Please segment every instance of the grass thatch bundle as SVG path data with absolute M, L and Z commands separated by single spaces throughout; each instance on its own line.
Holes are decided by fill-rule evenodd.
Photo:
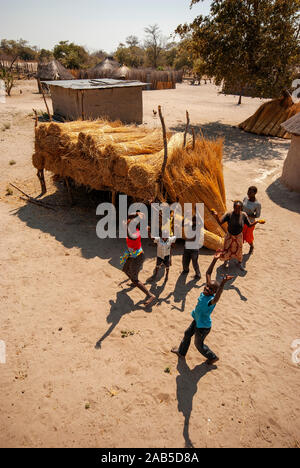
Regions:
M 300 103 L 294 103 L 290 95 L 286 94 L 285 96 L 265 103 L 255 112 L 256 113 L 238 126 L 240 128 L 248 132 L 260 135 L 265 135 L 284 138 L 290 138 L 290 134 L 285 129 L 281 127 L 281 124 L 298 113 L 300 110 Z
M 99 121 L 81 121 L 65 123 L 48 123 L 37 126 L 35 134 L 35 152 L 33 156 L 33 165 L 39 170 L 45 169 L 64 177 L 69 177 L 78 183 L 97 190 L 106 190 L 124 193 L 138 200 L 147 202 L 156 198 L 170 202 L 191 203 L 205 203 L 205 245 L 210 248 L 220 248 L 225 234 L 209 211 L 213 208 L 220 213 L 226 212 L 226 205 L 222 163 L 222 140 L 211 141 L 201 138 L 194 141 L 189 135 L 186 140 L 186 147 L 184 148 L 184 133 L 167 133 L 168 149 L 168 160 L 163 179 L 159 184 L 164 157 L 164 144 L 161 130 L 151 130 L 141 127 L 123 125 L 119 122 Z

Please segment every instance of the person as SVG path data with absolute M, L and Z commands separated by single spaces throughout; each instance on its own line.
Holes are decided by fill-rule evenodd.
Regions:
M 167 237 L 162 238 L 158 237 L 154 237 L 153 240 L 157 245 L 157 262 L 156 267 L 154 271 L 152 279 L 154 280 L 156 277 L 160 268 L 165 264 L 166 269 L 166 273 L 165 282 L 167 282 L 169 275 L 169 271 L 171 264 L 171 250 L 172 244 L 176 243 L 176 235 L 171 237 Z
M 199 256 L 199 248 L 193 249 L 188 249 L 187 247 L 187 243 L 195 240 L 196 236 L 192 239 L 188 240 L 185 241 L 185 245 L 184 250 L 182 261 L 183 271 L 184 275 L 189 273 L 189 268 L 191 260 L 193 265 L 193 266 L 195 273 L 195 279 L 201 279 L 201 274 L 198 260 Z M 192 220 L 192 228 L 194 232 L 197 228 L 197 219 L 195 215 Z
M 228 268 L 229 261 L 232 259 L 237 259 L 240 268 L 243 272 L 245 270 L 242 263 L 243 261 L 243 231 L 245 224 L 249 227 L 255 226 L 260 221 L 256 221 L 253 223 L 251 223 L 246 213 L 242 211 L 243 207 L 243 203 L 240 201 L 235 201 L 234 204 L 233 211 L 227 213 L 220 219 L 218 215 L 215 210 L 211 210 L 212 213 L 217 221 L 221 227 L 224 223 L 228 223 L 228 231 L 225 237 L 224 246 L 222 253 L 220 258 L 224 261 L 224 266 Z
M 252 223 L 256 221 L 256 219 L 260 218 L 261 214 L 261 204 L 256 198 L 258 191 L 257 187 L 253 186 L 248 189 L 247 197 L 243 200 L 243 211 L 247 214 L 249 219 Z M 255 226 L 249 227 L 245 224 L 243 231 L 243 242 L 250 244 L 250 249 L 249 254 L 251 255 L 254 250 L 254 234 Z
M 224 289 L 225 284 L 234 277 L 226 275 L 223 279 L 221 283 L 211 279 L 214 267 L 221 255 L 221 253 L 217 252 L 206 274 L 206 284 L 203 291 L 200 296 L 196 307 L 192 313 L 193 320 L 190 326 L 185 333 L 179 348 L 174 348 L 170 351 L 183 359 L 185 357 L 189 349 L 192 337 L 195 336 L 195 345 L 197 349 L 207 360 L 207 364 L 211 365 L 219 360 L 218 356 L 205 345 L 204 341 L 211 331 L 212 325 L 211 315 L 220 299 Z
M 133 283 L 133 286 L 139 288 L 146 296 L 146 301 L 145 303 L 146 307 L 151 305 L 155 299 L 155 297 L 146 287 L 139 279 L 139 273 L 142 269 L 145 257 L 144 252 L 142 248 L 141 237 L 140 231 L 138 227 L 134 231 L 131 226 L 130 223 L 138 217 L 142 220 L 143 214 L 139 212 L 128 216 L 127 223 L 127 237 L 126 241 L 127 245 L 127 249 L 124 254 L 120 259 L 120 263 L 123 268 L 123 271 Z

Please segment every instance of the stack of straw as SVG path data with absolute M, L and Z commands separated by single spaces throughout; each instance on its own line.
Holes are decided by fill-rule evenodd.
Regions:
M 225 233 L 209 211 L 213 208 L 220 213 L 226 212 L 226 204 L 222 162 L 223 140 L 212 141 L 198 138 L 193 145 L 192 138 L 188 136 L 186 147 L 183 149 L 184 133 L 167 133 L 168 149 L 168 161 L 162 183 L 158 185 L 164 157 L 164 144 L 161 130 L 151 130 L 141 127 L 123 125 L 119 122 L 99 121 L 77 121 L 62 124 L 58 123 L 42 124 L 37 127 L 35 133 L 35 152 L 33 156 L 33 165 L 39 170 L 45 169 L 64 177 L 69 177 L 78 183 L 97 190 L 108 190 L 127 194 L 137 200 L 146 202 L 157 198 L 161 201 L 187 203 L 205 203 L 205 246 L 213 249 L 222 248 Z
M 300 103 L 294 103 L 290 95 L 286 94 L 285 96 L 265 103 L 248 119 L 240 124 L 239 127 L 245 131 L 261 135 L 265 135 L 284 138 L 290 138 L 290 134 L 281 126 L 281 124 L 298 113 L 300 110 Z

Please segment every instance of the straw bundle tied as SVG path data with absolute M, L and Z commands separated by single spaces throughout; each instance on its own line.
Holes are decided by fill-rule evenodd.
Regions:
M 209 248 L 221 248 L 225 234 L 209 211 L 213 208 L 220 213 L 226 212 L 226 202 L 222 163 L 222 153 L 223 143 L 221 139 L 214 141 L 206 140 L 202 137 L 193 142 L 192 137 L 188 135 L 184 149 L 184 133 L 167 134 L 168 158 L 161 186 L 158 182 L 161 174 L 164 157 L 164 141 L 160 130 L 151 130 L 141 127 L 123 125 L 119 122 L 98 121 L 80 121 L 64 123 L 41 124 L 35 130 L 35 152 L 32 159 L 34 166 L 39 170 L 45 169 L 64 177 L 70 177 L 78 183 L 97 190 L 108 190 L 124 193 L 137 200 L 148 202 L 156 198 L 162 201 L 185 203 L 205 203 L 205 245 Z

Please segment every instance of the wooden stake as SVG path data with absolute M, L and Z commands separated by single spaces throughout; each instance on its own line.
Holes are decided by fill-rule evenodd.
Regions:
M 167 135 L 166 128 L 164 120 L 161 109 L 161 106 L 158 106 L 159 117 L 160 117 L 162 128 L 163 133 L 164 149 L 164 159 L 163 163 L 160 178 L 160 182 L 161 190 L 162 192 L 163 185 L 163 181 L 165 170 L 167 165 L 168 155 L 168 148 Z
M 34 199 L 16 186 L 14 184 L 10 183 L 10 185 L 24 195 L 27 198 L 19 197 L 22 199 L 26 201 L 28 201 L 34 204 L 51 210 L 56 211 L 54 207 L 46 203 L 39 200 Z
M 47 192 L 45 180 L 44 175 L 44 169 L 37 171 L 37 175 L 39 179 L 41 186 L 41 194 L 43 195 Z
M 38 126 L 38 115 L 36 110 L 34 108 L 33 111 L 35 115 L 35 128 L 39 127 Z
M 187 147 L 186 146 L 187 135 L 189 124 L 190 126 L 190 120 L 188 111 L 186 111 L 186 114 L 187 122 L 185 131 L 184 136 L 183 148 Z
M 52 118 L 49 110 L 48 103 L 47 103 L 45 95 L 44 90 L 41 83 L 39 78 L 38 77 L 39 84 L 40 84 L 43 97 L 46 107 L 50 122 L 52 121 Z

